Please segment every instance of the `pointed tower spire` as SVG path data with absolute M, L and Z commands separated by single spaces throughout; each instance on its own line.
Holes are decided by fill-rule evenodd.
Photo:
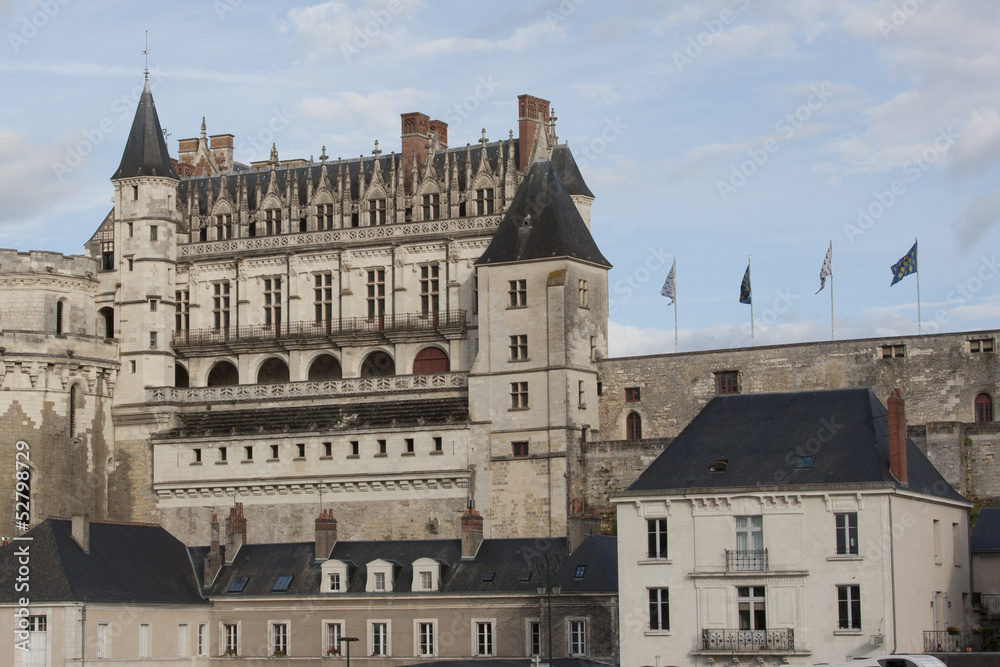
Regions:
M 112 179 L 131 178 L 141 176 L 157 176 L 180 180 L 171 163 L 149 86 L 147 81 L 143 89 L 120 164 Z

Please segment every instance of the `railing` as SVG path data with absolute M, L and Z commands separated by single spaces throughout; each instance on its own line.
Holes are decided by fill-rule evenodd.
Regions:
M 990 618 L 996 618 L 1000 617 L 1000 595 L 996 594 L 981 594 L 981 613 L 982 613 Z
M 180 404 L 308 398 L 381 393 L 397 393 L 435 389 L 460 389 L 467 386 L 467 374 L 458 372 L 451 373 L 410 375 L 300 382 L 277 384 L 261 384 L 189 388 L 157 387 L 146 389 L 146 402 L 155 404 L 174 403 Z
M 924 631 L 924 652 L 964 652 L 969 650 L 973 652 L 992 651 L 1000 651 L 1000 633 L 994 630 L 946 631 Z
M 355 317 L 317 322 L 313 321 L 286 322 L 279 325 L 251 324 L 215 329 L 196 329 L 174 332 L 172 342 L 174 346 L 199 345 L 245 341 L 318 338 L 334 335 L 364 333 L 419 331 L 443 329 L 460 329 L 466 326 L 466 310 L 450 310 L 426 314 L 418 313 L 407 313 L 369 317 Z
M 768 555 L 767 548 L 763 550 L 726 550 L 726 572 L 738 571 L 759 572 L 768 571 Z
M 702 649 L 706 651 L 713 651 L 737 653 L 756 653 L 782 651 L 794 651 L 794 630 L 790 628 L 782 629 L 745 630 L 727 629 L 702 629 Z

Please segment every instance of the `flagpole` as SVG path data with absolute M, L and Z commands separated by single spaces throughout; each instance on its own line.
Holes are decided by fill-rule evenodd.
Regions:
M 921 304 L 920 292 L 919 269 L 919 259 L 918 240 L 915 236 L 915 260 L 917 279 L 917 288 L 918 310 L 918 334 L 922 334 Z
M 750 292 L 750 298 L 751 326 L 751 347 L 755 346 L 754 345 L 754 322 L 753 309 L 752 286 L 752 281 L 751 258 L 748 254 L 748 272 Z
M 673 300 L 675 320 L 675 353 L 679 352 L 678 351 L 678 320 L 677 307 L 676 284 L 676 256 L 674 259 L 672 272 L 673 272 L 675 278 L 674 285 L 675 285 L 674 290 L 675 294 Z
M 831 341 L 835 340 L 834 321 L 834 286 L 832 266 L 832 239 L 830 242 L 830 255 L 831 259 L 830 268 L 830 283 L 831 291 L 830 289 L 831 301 Z

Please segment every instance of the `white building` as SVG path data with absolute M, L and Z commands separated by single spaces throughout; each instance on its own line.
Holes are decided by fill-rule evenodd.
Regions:
M 622 667 L 647 665 L 800 664 L 841 661 L 891 652 L 924 652 L 925 632 L 963 626 L 970 601 L 968 501 L 953 490 L 906 435 L 903 401 L 897 394 L 889 398 L 888 411 L 867 388 L 813 392 L 717 396 L 626 491 L 616 496 L 619 537 Z

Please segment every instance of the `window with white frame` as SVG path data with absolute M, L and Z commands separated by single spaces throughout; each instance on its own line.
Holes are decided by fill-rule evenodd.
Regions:
M 666 588 L 648 588 L 649 612 L 649 629 L 655 631 L 660 630 L 665 631 L 670 629 L 669 620 L 669 590 Z
M 346 591 L 348 587 L 349 580 L 348 563 L 335 559 L 329 559 L 321 564 L 321 592 L 326 593 L 338 593 Z
M 841 629 L 852 629 L 861 630 L 861 612 L 860 589 L 860 585 L 838 585 L 838 627 Z
M 414 574 L 413 590 L 418 591 L 433 591 L 438 590 L 440 578 L 440 562 L 431 558 L 421 558 L 413 562 L 412 567 Z
M 187 624 L 179 624 L 177 636 L 178 643 L 177 648 L 179 658 L 187 657 L 187 645 L 188 641 L 187 636 L 188 627 Z
M 385 584 L 386 580 L 385 573 L 381 572 L 375 572 L 374 575 L 374 589 L 377 591 L 386 591 L 386 586 Z
M 343 635 L 343 630 L 344 626 L 342 621 L 324 621 L 324 654 L 330 656 L 341 655 L 341 645 L 340 640 Z
M 288 654 L 289 625 L 287 621 L 270 622 L 270 655 L 281 657 L 289 655 Z
M 473 634 L 473 654 L 477 656 L 495 656 L 494 622 L 491 618 L 490 620 L 472 620 Z
M 574 656 L 585 655 L 587 651 L 587 624 L 585 619 L 568 619 L 567 624 L 568 654 Z
M 856 512 L 850 513 L 839 513 L 835 514 L 836 529 L 836 553 L 839 555 L 855 555 L 859 553 L 858 546 L 858 516 Z
M 527 641 L 527 656 L 537 656 L 541 654 L 541 622 L 537 619 L 529 619 L 526 621 L 527 625 L 526 635 Z
M 150 626 L 147 622 L 139 625 L 139 637 L 138 642 L 139 654 L 139 658 L 147 658 L 151 657 L 150 652 L 150 643 L 151 639 L 150 634 Z
M 377 559 L 366 564 L 367 571 L 366 592 L 373 592 L 384 593 L 393 592 L 394 588 L 394 582 L 395 568 L 398 564 L 391 561 L 381 559 Z
M 27 633 L 27 652 L 22 653 L 22 667 L 47 667 L 48 644 L 47 639 L 47 615 L 32 615 L 21 619 L 21 623 L 25 623 L 22 627 Z
M 431 590 L 432 586 L 433 576 L 431 572 L 424 571 L 426 572 L 420 572 L 421 590 Z
M 222 628 L 222 651 L 223 655 L 229 655 L 234 656 L 239 654 L 239 627 L 237 623 L 225 623 Z
M 665 518 L 647 519 L 647 557 L 651 559 L 667 559 L 667 521 Z
M 389 622 L 384 620 L 369 621 L 369 652 L 371 656 L 386 656 L 390 655 L 389 639 Z
M 97 626 L 97 645 L 96 649 L 97 657 L 106 659 L 111 657 L 111 638 L 110 625 L 107 623 L 99 623 Z
M 430 620 L 417 620 L 415 623 L 415 632 L 416 638 L 415 655 L 420 656 L 436 656 L 436 621 Z
M 197 625 L 197 644 L 196 648 L 198 656 L 207 656 L 208 642 L 208 636 L 207 625 L 203 623 Z

